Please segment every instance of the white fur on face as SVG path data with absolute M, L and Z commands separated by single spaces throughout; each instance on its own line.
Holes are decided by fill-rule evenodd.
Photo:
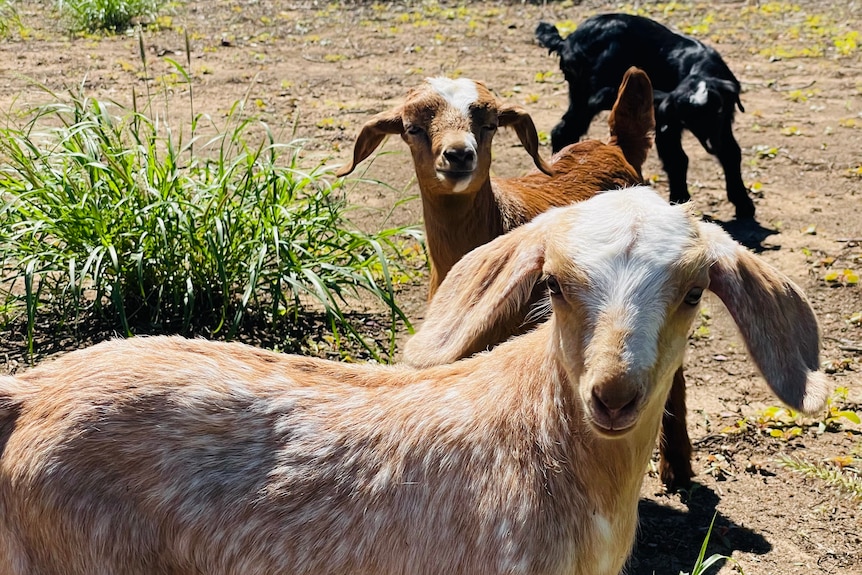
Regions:
M 428 84 L 453 107 L 458 110 L 466 117 L 468 117 L 470 105 L 477 102 L 479 95 L 474 81 L 465 78 L 455 79 L 455 80 L 443 77 L 427 78 Z
M 669 290 L 675 265 L 692 242 L 692 223 L 684 209 L 671 206 L 648 187 L 639 187 L 620 191 L 606 192 L 578 205 L 578 216 L 566 243 L 568 252 L 565 256 L 578 264 L 588 277 L 591 285 L 582 297 L 589 318 L 596 322 L 602 317 L 612 317 L 616 327 L 630 334 L 622 358 L 633 371 L 648 369 L 657 360 L 659 332 L 673 291 Z
M 689 100 L 691 104 L 697 106 L 701 106 L 707 103 L 708 99 L 708 92 L 705 81 L 701 80 L 697 85 L 697 91 L 690 95 Z

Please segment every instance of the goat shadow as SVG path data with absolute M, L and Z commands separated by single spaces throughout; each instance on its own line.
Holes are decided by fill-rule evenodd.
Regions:
M 625 572 L 629 575 L 648 575 L 689 573 L 694 566 L 711 522 L 715 518 L 705 558 L 715 554 L 730 556 L 734 550 L 761 555 L 769 552 L 773 547 L 762 535 L 735 523 L 715 510 L 720 498 L 710 487 L 695 483 L 684 502 L 688 510 L 675 509 L 651 500 L 642 499 L 639 504 L 639 527 L 636 543 Z M 726 561 L 721 560 L 706 572 L 715 574 Z
M 723 221 L 712 218 L 707 215 L 703 216 L 704 221 L 712 222 L 718 225 L 728 233 L 734 240 L 756 253 L 781 249 L 778 245 L 763 246 L 763 241 L 770 236 L 779 234 L 779 230 L 764 227 L 753 218 L 734 219 L 727 221 Z

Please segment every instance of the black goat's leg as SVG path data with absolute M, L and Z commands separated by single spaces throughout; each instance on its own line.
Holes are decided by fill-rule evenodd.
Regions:
M 588 113 L 584 108 L 576 107 L 571 107 L 563 116 L 559 123 L 552 129 L 551 136 L 552 150 L 555 153 L 570 144 L 578 142 L 581 137 L 587 132 L 593 116 Z
M 671 203 L 684 203 L 690 200 L 687 181 L 688 158 L 682 147 L 682 129 L 678 126 L 664 124 L 657 128 L 655 140 L 657 151 L 664 169 L 668 176 Z
M 734 205 L 737 219 L 753 218 L 755 214 L 755 207 L 742 178 L 741 171 L 741 149 L 733 135 L 730 125 L 726 125 L 720 142 L 720 146 L 715 150 L 715 154 L 723 168 L 725 179 L 728 200 Z

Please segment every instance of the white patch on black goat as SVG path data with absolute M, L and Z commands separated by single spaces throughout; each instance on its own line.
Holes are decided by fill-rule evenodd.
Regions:
M 692 105 L 698 106 L 702 106 L 706 104 L 708 100 L 708 92 L 705 81 L 701 80 L 697 85 L 697 91 L 690 95 L 689 100 Z

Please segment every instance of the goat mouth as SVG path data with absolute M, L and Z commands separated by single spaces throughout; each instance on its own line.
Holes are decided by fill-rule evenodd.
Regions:
M 456 180 L 460 180 L 471 177 L 474 173 L 474 170 L 451 170 L 437 169 L 436 171 L 439 177 L 447 179 Z
M 634 421 L 625 426 L 609 425 L 604 422 L 599 422 L 592 418 L 589 419 L 592 426 L 599 435 L 608 438 L 613 439 L 622 437 L 628 434 L 634 426 Z
M 639 420 L 642 396 L 628 386 L 614 393 L 614 386 L 603 386 L 602 388 L 594 387 L 586 401 L 586 414 L 590 423 L 598 434 L 608 438 L 620 437 L 630 432 L 635 426 Z
M 601 406 L 594 406 L 589 410 L 588 417 L 589 422 L 599 435 L 609 438 L 616 438 L 624 436 L 632 430 L 638 421 L 636 402 L 631 402 L 630 404 L 612 413 Z

